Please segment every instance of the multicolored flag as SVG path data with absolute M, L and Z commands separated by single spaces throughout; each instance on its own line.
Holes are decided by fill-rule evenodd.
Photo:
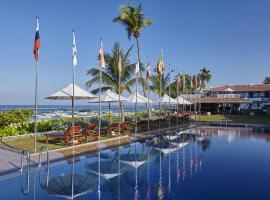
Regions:
M 138 76 L 140 75 L 140 69 L 139 62 L 137 62 L 135 69 L 135 75 Z
M 73 30 L 73 36 L 72 51 L 72 60 L 73 66 L 76 66 L 77 64 L 77 53 L 76 42 L 75 37 L 75 33 Z
M 105 62 L 104 55 L 103 42 L 104 41 L 100 40 L 100 68 L 105 69 Z
M 186 82 L 185 78 L 185 74 L 184 73 L 182 79 L 183 91 L 183 95 L 185 92 Z
M 176 84 L 180 87 L 181 87 L 181 78 L 179 73 L 177 76 Z
M 41 43 L 39 35 L 39 19 L 37 16 L 36 21 L 37 26 L 36 29 L 35 38 L 34 42 L 34 46 L 33 50 L 35 59 L 37 62 L 39 59 L 39 50 Z
M 120 50 L 118 53 L 118 64 L 117 62 L 118 73 L 121 74 L 122 72 L 122 56 Z
M 146 78 L 149 80 L 151 76 L 150 71 L 150 61 L 148 57 L 147 69 L 146 76 Z
M 157 75 L 162 75 L 164 73 L 165 69 L 164 63 L 163 60 L 163 52 L 161 48 L 160 56 L 157 64 L 156 71 Z

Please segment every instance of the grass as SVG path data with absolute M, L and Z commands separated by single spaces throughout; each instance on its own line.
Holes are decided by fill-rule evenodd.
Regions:
M 223 120 L 225 121 L 226 119 L 228 122 L 235 123 L 242 123 L 253 124 L 257 124 L 270 125 L 270 116 L 260 115 L 251 116 L 249 115 L 213 115 L 209 116 L 205 115 L 201 115 L 199 119 L 198 115 L 196 121 L 209 122 L 219 122 Z
M 2 141 L 3 144 L 9 147 L 20 150 L 26 149 L 30 151 L 32 154 L 34 151 L 34 137 L 28 137 L 24 138 L 21 138 L 19 139 Z M 64 141 L 65 140 L 49 140 L 47 146 L 49 150 L 59 149 L 62 148 L 67 147 L 67 146 Z M 45 143 L 45 137 L 41 136 L 37 137 L 37 149 L 39 152 L 39 150 Z M 105 135 L 101 135 L 101 140 L 104 140 L 109 138 L 109 137 Z M 91 137 L 90 139 L 88 136 L 88 142 L 91 141 L 93 141 Z M 83 143 L 86 141 L 82 141 Z

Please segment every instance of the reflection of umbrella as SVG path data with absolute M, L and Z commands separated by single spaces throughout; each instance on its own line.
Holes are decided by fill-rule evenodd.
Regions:
M 120 155 L 120 158 L 121 162 L 126 164 L 132 167 L 137 168 L 141 167 L 143 165 L 147 162 L 147 155 L 145 154 L 131 153 L 133 154 L 126 154 Z
M 109 107 L 110 119 L 110 123 L 111 121 L 111 103 L 115 102 L 119 102 L 119 95 L 109 89 L 105 93 L 101 94 L 100 101 L 101 99 L 101 102 L 105 103 L 109 103 Z M 89 101 L 89 103 L 99 103 L 99 97 L 95 98 Z M 120 101 L 127 101 L 128 99 L 122 96 L 120 96 Z
M 72 194 L 72 174 L 65 174 L 67 175 L 63 175 L 55 177 L 49 180 L 48 185 L 49 186 L 43 185 L 41 185 L 42 189 L 44 189 L 49 195 L 58 197 L 62 197 L 68 199 L 73 199 L 80 196 L 84 195 L 94 190 L 92 189 L 97 185 L 98 181 L 97 181 L 96 177 L 87 175 L 77 175 L 75 174 L 73 178 L 73 197 Z
M 100 161 L 100 174 L 104 179 L 109 180 L 122 174 L 123 172 L 123 170 L 122 169 L 120 174 L 119 171 L 118 164 L 117 162 L 109 161 Z M 89 171 L 97 175 L 98 175 L 98 162 L 93 162 L 95 163 L 87 164 L 87 166 L 86 166 Z
M 73 85 L 71 82 L 71 84 L 59 91 L 53 94 L 48 97 L 46 97 L 46 99 L 57 100 L 72 100 L 73 92 Z M 74 96 L 76 100 L 88 99 L 97 98 L 96 96 L 84 90 L 76 85 L 74 85 L 74 92 L 75 92 Z
M 148 99 L 137 92 L 137 103 L 148 103 Z M 132 95 L 128 97 L 128 101 L 127 102 L 131 103 L 135 103 L 136 101 L 136 93 L 133 93 Z M 149 103 L 152 103 L 151 99 L 150 101 L 149 99 Z
M 154 148 L 164 154 L 167 154 L 177 150 L 178 148 L 178 146 L 176 145 L 174 145 L 169 142 L 163 142 L 159 144 L 158 145 L 158 146 Z

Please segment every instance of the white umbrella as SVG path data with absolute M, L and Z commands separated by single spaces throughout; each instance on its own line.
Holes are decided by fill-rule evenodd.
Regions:
M 177 100 L 168 96 L 166 93 L 165 95 L 160 98 L 159 101 L 162 103 L 166 103 L 177 104 Z
M 45 98 L 45 99 L 56 100 L 72 100 L 73 92 L 73 85 L 71 82 L 71 84 L 55 93 Z M 75 84 L 74 87 L 74 96 L 76 100 L 89 99 L 97 98 L 98 97 L 94 95 L 85 90 L 84 90 Z
M 137 92 L 137 103 L 148 103 L 148 99 L 145 97 L 141 95 Z M 136 93 L 133 93 L 130 97 L 129 95 L 127 102 L 131 103 L 135 103 L 136 101 Z M 151 99 L 150 101 L 149 99 L 149 103 L 152 103 Z
M 118 102 L 119 100 L 119 95 L 114 92 L 110 90 L 107 90 L 106 92 L 101 95 L 101 102 Z M 98 103 L 99 101 L 99 97 L 92 99 L 88 102 L 93 103 Z M 120 96 L 120 101 L 128 101 L 128 99 L 126 97 Z
M 193 104 L 192 103 L 184 99 L 183 97 L 179 96 L 177 97 L 178 103 L 178 104 L 187 105 Z
M 110 104 L 113 102 L 119 102 L 119 95 L 109 89 L 110 90 L 108 90 L 100 96 L 100 97 L 101 102 L 105 103 L 107 102 L 109 103 L 109 113 L 111 113 L 111 106 Z M 93 103 L 99 103 L 99 97 L 92 99 L 88 102 Z M 128 99 L 122 96 L 120 96 L 120 101 L 127 101 Z M 111 121 L 111 114 L 110 116 L 110 123 Z

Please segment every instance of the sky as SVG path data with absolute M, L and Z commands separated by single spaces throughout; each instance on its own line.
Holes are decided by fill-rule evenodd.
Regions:
M 124 27 L 111 21 L 119 14 L 119 5 L 126 3 L 128 1 L 112 0 L 93 0 L 89 1 L 83 0 L 48 0 L 44 1 L 38 0 L 17 1 L 13 0 L 0 0 L 0 7 L 0 105 L 23 104 L 34 104 L 35 63 L 33 53 L 33 43 L 35 32 L 35 17 L 40 16 L 40 35 L 41 41 L 39 69 L 39 104 L 56 104 L 56 102 L 43 99 L 48 95 L 59 90 L 71 83 L 72 77 L 71 47 L 72 43 L 72 29 L 76 29 L 76 41 L 78 52 L 78 65 L 76 69 L 76 84 L 85 89 L 85 82 L 91 78 L 85 74 L 87 70 L 98 65 L 99 39 L 103 39 L 105 52 L 110 52 L 114 43 L 119 42 L 124 50 L 135 44 L 134 39 L 129 40 Z M 198 73 L 201 68 L 205 67 L 211 71 L 212 79 L 209 85 L 214 86 L 229 84 L 250 84 L 261 83 L 266 75 L 270 75 L 270 1 L 264 0 L 206 0 L 202 1 L 196 0 L 147 0 L 143 1 L 129 1 L 135 5 L 142 3 L 145 16 L 152 18 L 153 24 L 143 30 L 140 38 L 141 52 L 141 58 L 144 63 L 150 58 L 152 66 L 156 65 L 160 49 L 163 48 L 165 65 L 170 65 L 177 72 L 192 74 Z M 131 60 L 136 61 L 136 47 L 132 50 Z

